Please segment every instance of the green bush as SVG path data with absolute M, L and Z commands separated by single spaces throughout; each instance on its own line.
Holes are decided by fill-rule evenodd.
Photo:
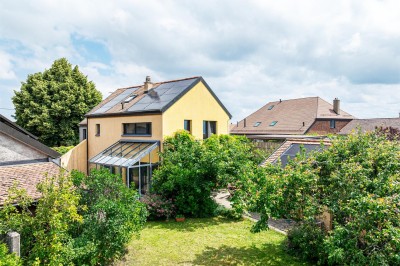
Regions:
M 176 212 L 190 217 L 204 217 L 213 216 L 217 205 L 211 197 L 211 192 L 218 188 L 225 188 L 230 184 L 236 187 L 235 193 L 233 199 L 233 206 L 237 216 L 242 214 L 243 210 L 243 197 L 248 197 L 244 193 L 248 184 L 246 180 L 251 176 L 258 172 L 257 166 L 263 158 L 263 154 L 257 151 L 248 139 L 241 137 L 237 137 L 225 135 L 214 135 L 204 141 L 197 141 L 187 131 L 178 131 L 171 137 L 166 138 L 164 144 L 164 150 L 161 154 L 162 161 L 160 167 L 154 172 L 153 179 L 153 191 L 158 194 L 162 195 L 165 199 L 172 199 L 176 208 Z
M 73 186 L 69 176 L 62 173 L 57 176 L 48 177 L 42 182 L 37 187 L 42 196 L 37 203 L 34 216 L 29 208 L 32 202 L 23 190 L 19 190 L 14 187 L 10 192 L 10 196 L 0 213 L 1 226 L 0 227 L 3 232 L 16 231 L 20 233 L 21 237 L 21 254 L 24 264 L 29 265 L 39 264 L 50 265 L 66 265 L 71 263 L 74 256 L 71 236 L 68 231 L 74 223 L 81 223 L 82 217 L 77 213 L 79 197 Z M 16 202 L 20 203 L 18 207 L 12 204 Z
M 124 254 L 126 244 L 128 243 L 134 234 L 138 235 L 146 220 L 147 212 L 144 204 L 139 201 L 139 196 L 136 190 L 128 188 L 121 180 L 119 176 L 111 174 L 107 168 L 100 170 L 94 170 L 87 176 L 78 172 L 73 172 L 72 177 L 76 186 L 81 196 L 80 204 L 81 208 L 80 212 L 83 217 L 83 224 L 77 224 L 72 233 L 74 240 L 74 246 L 76 254 L 74 261 L 75 265 L 108 265 L 115 259 Z
M 312 220 L 319 216 L 326 207 L 333 217 L 333 231 L 323 235 L 322 246 L 325 252 L 316 252 L 320 264 L 341 265 L 345 264 L 356 265 L 400 265 L 400 146 L 398 141 L 390 141 L 385 134 L 369 133 L 365 134 L 357 133 L 344 138 L 339 138 L 334 140 L 331 146 L 322 152 L 309 155 L 308 157 L 301 153 L 283 169 L 273 165 L 266 165 L 264 178 L 251 180 L 252 184 L 251 198 L 254 208 L 261 213 L 261 221 L 257 225 L 260 229 L 269 216 L 284 217 L 304 221 Z M 316 248 L 309 241 L 308 234 L 303 235 L 299 233 L 296 237 L 297 241 L 296 249 L 305 254 Z
M 63 155 L 69 151 L 70 150 L 74 148 L 74 146 L 61 146 L 57 147 L 53 147 L 52 149 L 56 151 L 62 155 Z
M 22 264 L 19 258 L 14 254 L 9 254 L 8 251 L 6 244 L 0 243 L 0 266 L 17 266 L 22 265 Z
M 205 149 L 201 142 L 195 140 L 190 134 L 185 131 L 179 131 L 172 137 L 167 137 L 164 142 L 164 150 L 160 155 L 162 159 L 162 163 L 158 169 L 154 171 L 152 188 L 154 192 L 161 195 L 166 199 L 172 199 L 176 207 L 176 212 L 184 215 L 188 217 L 205 217 L 212 216 L 216 207 L 216 204 L 211 197 L 212 190 L 216 188 L 217 180 L 217 175 L 213 172 L 214 170 L 212 162 L 207 162 Z
M 172 217 L 176 214 L 175 207 L 173 203 L 172 199 L 166 199 L 160 195 L 151 193 L 145 195 L 140 199 L 146 206 L 149 216 L 148 215 L 148 220 L 156 220 L 165 219 L 167 220 Z
M 287 250 L 292 254 L 303 259 L 307 259 L 313 261 L 318 261 L 322 257 L 326 255 L 323 244 L 324 239 L 326 232 L 322 229 L 320 225 L 316 224 L 315 221 L 307 221 L 291 229 L 288 233 L 286 243 Z

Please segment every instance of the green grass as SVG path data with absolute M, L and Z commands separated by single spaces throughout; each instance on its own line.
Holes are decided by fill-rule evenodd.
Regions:
M 272 230 L 270 230 L 255 234 L 251 233 L 250 229 L 253 223 L 248 220 L 242 220 L 238 221 L 217 217 L 218 218 L 196 219 L 188 219 L 182 223 L 178 223 L 174 221 L 164 222 L 148 222 L 141 234 L 140 239 L 134 239 L 129 245 L 126 256 L 115 265 L 310 265 L 300 261 L 285 253 L 282 243 L 286 237 Z

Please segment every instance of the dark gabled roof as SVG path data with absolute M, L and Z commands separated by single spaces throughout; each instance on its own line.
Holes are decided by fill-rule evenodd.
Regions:
M 86 117 L 121 115 L 132 115 L 146 113 L 160 113 L 164 112 L 181 98 L 197 84 L 202 82 L 214 98 L 229 116 L 231 119 L 231 115 L 229 112 L 208 85 L 202 77 L 192 77 L 183 79 L 167 81 L 163 82 L 153 83 L 153 88 L 146 93 L 144 91 L 144 85 L 118 89 L 89 112 Z M 132 99 L 129 102 L 128 99 Z
M 399 129 L 400 131 L 400 118 L 375 118 L 371 119 L 355 119 L 350 122 L 340 130 L 339 134 L 343 134 L 345 135 L 349 134 L 353 131 L 360 130 L 364 133 L 368 131 L 374 131 L 376 127 L 377 128 L 386 128 L 390 127 Z
M 260 135 L 264 134 L 271 135 L 301 135 L 306 133 L 307 131 L 316 120 L 333 119 L 337 119 L 350 120 L 355 118 L 342 110 L 338 114 L 333 111 L 333 105 L 318 97 L 308 97 L 306 98 L 302 98 L 270 102 L 241 121 L 230 130 L 230 134 L 256 134 Z
M 32 134 L 16 124 L 2 115 L 0 113 L 0 122 L 1 122 L 19 131 L 24 134 L 28 135 L 33 138 L 36 139 L 38 139 L 38 137 Z
M 263 162 L 259 165 L 264 166 L 269 163 L 275 164 L 280 161 L 281 163 L 281 167 L 284 168 L 288 161 L 288 157 L 293 159 L 299 151 L 301 146 L 305 147 L 305 152 L 308 153 L 312 151 L 322 151 L 326 147 L 331 145 L 331 141 L 327 138 L 323 139 L 288 139 L 277 149 Z
M 15 139 L 41 152 L 52 158 L 57 158 L 61 155 L 59 153 L 48 147 L 37 140 L 37 137 L 20 127 L 13 122 L 4 117 L 5 116 L 0 115 L 0 133 L 6 134 L 10 137 Z

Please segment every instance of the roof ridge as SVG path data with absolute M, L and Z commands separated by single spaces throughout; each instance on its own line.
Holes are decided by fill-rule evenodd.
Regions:
M 194 77 L 189 77 L 185 78 L 177 79 L 170 80 L 157 82 L 153 82 L 151 83 L 159 85 L 161 84 L 175 82 L 187 80 L 200 78 L 203 76 L 192 76 Z M 123 87 L 115 89 L 115 91 L 122 89 L 124 89 L 139 88 L 143 86 L 144 85 L 132 85 L 134 86 Z

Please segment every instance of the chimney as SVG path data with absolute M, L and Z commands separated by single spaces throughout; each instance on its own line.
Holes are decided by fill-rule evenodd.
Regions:
M 144 93 L 148 93 L 149 90 L 152 89 L 153 85 L 153 82 L 152 84 L 150 76 L 146 76 L 146 81 L 144 83 Z
M 121 109 L 124 109 L 124 102 L 121 102 Z
M 244 127 L 246 127 L 246 117 L 244 120 Z
M 337 114 L 339 115 L 340 113 L 340 100 L 337 98 L 336 97 L 333 101 L 333 111 Z

